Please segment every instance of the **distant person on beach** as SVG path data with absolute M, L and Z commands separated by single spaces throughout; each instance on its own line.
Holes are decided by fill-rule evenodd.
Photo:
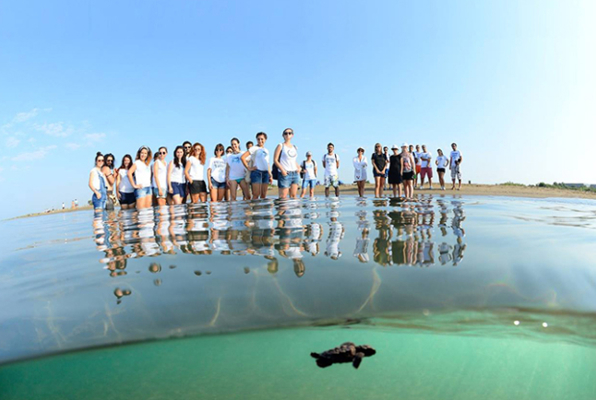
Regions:
M 445 186 L 444 177 L 447 166 L 449 165 L 449 161 L 446 156 L 444 156 L 442 151 L 443 150 L 439 149 L 437 150 L 438 154 L 438 155 L 437 159 L 435 163 L 437 166 L 437 172 L 439 179 L 441 190 L 445 190 Z
M 107 193 L 107 180 L 102 170 L 105 163 L 104 155 L 100 152 L 97 152 L 95 159 L 95 166 L 90 172 L 88 184 L 93 193 L 92 199 L 92 203 L 95 211 L 103 211 L 105 208 Z
M 403 180 L 401 172 L 401 156 L 398 154 L 399 148 L 395 143 L 392 148 L 393 155 L 390 156 L 389 165 L 388 172 L 389 170 L 388 178 L 389 176 L 389 184 L 392 188 L 394 197 L 398 196 L 401 197 L 402 195 L 402 188 Z
M 151 185 L 151 171 L 150 164 L 152 156 L 151 148 L 142 145 L 137 152 L 134 163 L 128 171 L 128 176 L 130 181 L 135 189 L 136 203 L 136 208 L 139 209 L 147 208 L 152 206 Z
M 195 143 L 192 148 L 192 154 L 187 160 L 185 168 L 185 176 L 190 185 L 190 194 L 192 203 L 196 204 L 200 202 L 206 202 L 207 198 L 207 188 L 204 179 L 204 168 L 206 160 L 206 155 L 204 147 L 201 143 Z
M 357 150 L 357 156 L 353 158 L 354 174 L 354 180 L 357 184 L 358 192 L 359 197 L 364 197 L 365 191 L 365 185 L 367 181 L 367 171 L 368 163 L 366 157 L 364 156 L 365 150 L 360 146 Z
M 114 156 L 110 153 L 104 155 L 105 162 L 102 168 L 102 172 L 106 178 L 107 186 L 107 191 L 106 204 L 105 206 L 106 210 L 114 210 L 114 202 L 115 202 L 113 186 L 115 181 L 114 168 Z
M 152 184 L 153 190 L 153 194 L 155 201 L 154 203 L 159 206 L 163 206 L 166 205 L 168 193 L 167 182 L 167 165 L 166 161 L 167 151 L 167 147 L 161 146 L 155 156 L 152 170 L 153 174 Z
M 62 206 L 62 210 L 65 210 L 65 204 L 63 201 Z
M 135 207 L 136 201 L 135 190 L 128 176 L 128 170 L 132 167 L 133 163 L 132 157 L 127 153 L 122 159 L 121 164 L 116 173 L 116 184 L 118 199 L 122 209 L 130 209 Z
M 76 198 L 74 201 L 75 208 L 78 208 L 78 201 Z
M 432 169 L 432 165 L 431 163 L 432 157 L 431 153 L 427 151 L 426 145 L 422 145 L 422 151 L 419 155 L 421 162 L 421 172 L 420 185 L 421 190 L 424 186 L 425 177 L 428 177 L 429 187 L 432 191 L 432 175 L 433 177 Z
M 236 137 L 231 140 L 232 153 L 227 155 L 225 159 L 226 163 L 226 180 L 230 195 L 229 200 L 234 201 L 236 200 L 238 187 L 241 188 L 243 199 L 246 200 L 250 199 L 250 193 L 245 178 L 247 171 L 241 160 L 242 154 L 240 147 L 240 142 Z
M 327 147 L 328 152 L 324 155 L 322 160 L 322 164 L 325 169 L 324 176 L 325 192 L 325 196 L 329 198 L 329 187 L 332 186 L 335 188 L 335 196 L 338 197 L 339 195 L 339 181 L 338 170 L 340 163 L 340 159 L 338 155 L 334 153 L 334 143 L 329 143 Z
M 298 155 L 296 146 L 291 143 L 291 141 L 294 135 L 294 131 L 290 128 L 286 128 L 282 134 L 284 141 L 276 147 L 274 155 L 274 161 L 279 171 L 278 181 L 279 195 L 280 200 L 289 197 L 295 199 L 300 181 L 299 175 L 300 167 L 297 159 Z
M 460 166 L 463 160 L 462 154 L 457 148 L 457 144 L 452 142 L 452 150 L 450 154 L 449 165 L 451 171 L 452 185 L 451 191 L 455 189 L 455 182 L 457 178 L 459 185 L 457 190 L 461 190 L 461 175 Z
M 209 188 L 210 195 L 212 203 L 218 202 L 224 199 L 226 188 L 226 184 L 227 160 L 224 156 L 224 145 L 220 143 L 215 146 L 214 152 L 214 156 L 209 159 L 207 171 L 207 181 Z
M 168 170 L 167 179 L 169 192 L 171 196 L 173 204 L 178 205 L 183 203 L 183 201 L 187 195 L 187 187 L 185 174 L 186 158 L 186 151 L 183 146 L 177 146 L 174 152 L 174 159 L 169 163 Z
M 387 165 L 387 161 L 386 157 L 382 152 L 382 148 L 380 143 L 375 144 L 375 150 L 371 157 L 371 160 L 373 168 L 373 173 L 375 180 L 375 197 L 382 197 L 385 181 L 385 176 Z
M 405 199 L 409 200 L 413 198 L 413 193 L 414 173 L 415 163 L 414 156 L 408 150 L 408 143 L 403 143 L 401 147 L 403 151 L 400 153 L 401 159 L 401 171 L 403 182 Z
M 308 187 L 309 193 L 309 197 L 314 199 L 314 190 L 316 185 L 317 179 L 317 167 L 316 162 L 312 158 L 312 154 L 309 150 L 306 154 L 306 160 L 303 161 L 301 165 L 301 171 L 303 180 L 302 185 L 301 199 L 305 196 Z
M 264 147 L 267 140 L 267 134 L 263 132 L 259 132 L 256 136 L 257 145 L 252 147 L 241 156 L 241 160 L 245 167 L 251 171 L 251 179 L 253 199 L 265 199 L 267 195 L 268 186 L 272 181 L 269 159 L 269 151 Z M 252 166 L 249 166 L 248 161 L 249 156 L 252 162 Z

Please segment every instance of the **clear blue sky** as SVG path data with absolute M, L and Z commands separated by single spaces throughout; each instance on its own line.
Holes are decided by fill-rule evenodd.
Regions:
M 140 145 L 173 147 L 186 139 L 203 143 L 210 153 L 217 142 L 226 142 L 235 135 L 245 142 L 261 129 L 269 134 L 269 148 L 280 142 L 282 129 L 292 126 L 300 153 L 311 150 L 318 161 L 331 140 L 343 160 L 339 177 L 352 181 L 351 159 L 359 145 L 369 154 L 377 140 L 385 145 L 407 141 L 447 150 L 451 142 L 457 142 L 464 155 L 463 174 L 465 181 L 488 183 L 511 181 L 526 183 L 562 181 L 596 183 L 596 170 L 591 150 L 596 146 L 596 4 L 592 1 L 381 1 L 343 2 L 216 1 L 168 2 L 5 1 L 0 3 L 0 183 L 2 190 L 0 218 L 38 211 L 78 198 L 84 204 L 91 194 L 86 184 L 96 150 L 115 153 L 118 163 L 125 152 L 133 154 Z

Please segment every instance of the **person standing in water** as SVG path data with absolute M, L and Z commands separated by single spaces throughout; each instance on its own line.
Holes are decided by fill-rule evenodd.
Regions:
M 365 150 L 361 147 L 357 149 L 357 156 L 353 158 L 354 174 L 354 180 L 357 184 L 358 192 L 359 197 L 364 197 L 365 191 L 365 185 L 367 181 L 367 169 L 368 165 L 366 157 L 364 156 Z
M 183 203 L 183 200 L 186 196 L 187 192 L 187 188 L 185 175 L 186 157 L 186 153 L 183 146 L 177 146 L 174 153 L 174 159 L 169 164 L 167 178 L 169 192 L 171 196 L 173 204 L 178 205 Z
M 455 190 L 455 185 L 456 177 L 459 182 L 458 190 L 462 189 L 461 188 L 461 175 L 460 166 L 463 160 L 462 154 L 457 148 L 457 144 L 452 142 L 452 150 L 450 156 L 450 161 L 449 159 L 451 174 L 452 182 L 452 186 L 451 190 Z
M 128 176 L 130 181 L 135 189 L 136 203 L 137 210 L 138 209 L 148 208 L 152 206 L 151 185 L 151 170 L 150 165 L 152 154 L 150 148 L 146 146 L 141 146 L 137 152 L 135 161 L 128 171 Z
M 182 146 L 184 148 L 185 154 L 185 160 L 189 160 L 188 159 L 192 154 L 192 143 L 189 141 L 185 141 Z M 187 181 L 186 184 L 185 194 L 182 200 L 182 204 L 186 204 L 188 196 L 190 193 L 190 185 Z
M 256 136 L 257 145 L 252 147 L 244 153 L 241 157 L 242 162 L 246 168 L 251 170 L 251 178 L 253 199 L 265 199 L 267 195 L 268 185 L 273 182 L 269 163 L 269 151 L 264 147 L 268 136 L 263 132 L 259 132 Z M 253 166 L 249 168 L 248 161 L 249 156 L 251 159 Z
M 216 145 L 214 152 L 214 157 L 210 158 L 207 170 L 207 180 L 212 203 L 218 202 L 224 199 L 226 188 L 226 160 L 223 156 L 224 152 L 224 145 L 220 143 Z
M 375 180 L 375 197 L 382 197 L 385 181 L 385 174 L 387 166 L 387 160 L 385 155 L 383 154 L 381 144 L 378 142 L 375 146 L 375 152 L 371 155 L 371 160 L 373 168 L 373 173 Z
M 122 209 L 129 209 L 134 208 L 136 203 L 135 190 L 128 176 L 128 170 L 132 167 L 133 163 L 132 157 L 127 153 L 122 159 L 121 166 L 119 167 L 116 175 L 117 177 L 116 183 L 118 199 Z
M 167 181 L 167 165 L 165 160 L 167 155 L 167 148 L 162 146 L 155 155 L 153 167 L 153 177 L 152 181 L 153 193 L 155 199 L 155 203 L 159 206 L 163 206 L 166 205 L 168 192 Z
M 317 175 L 317 167 L 316 163 L 312 158 L 312 154 L 309 150 L 306 154 L 306 160 L 303 161 L 301 167 L 301 171 L 303 175 L 301 198 L 305 196 L 308 187 L 310 198 L 314 198 L 314 189 L 316 185 Z
M 105 208 L 107 192 L 107 180 L 102 170 L 105 163 L 105 158 L 101 152 L 97 152 L 95 159 L 95 166 L 90 172 L 88 185 L 93 193 L 92 200 L 93 207 L 96 212 L 103 211 Z
M 401 157 L 398 153 L 399 148 L 395 143 L 392 147 L 393 155 L 390 156 L 389 167 L 389 183 L 392 188 L 394 197 L 398 196 L 401 197 L 402 195 L 402 186 L 403 180 L 401 172 Z
M 426 145 L 422 145 L 422 152 L 418 153 L 421 161 L 421 169 L 420 188 L 422 189 L 424 186 L 425 177 L 428 177 L 429 189 L 432 190 L 432 176 L 433 176 L 431 163 L 432 157 L 431 153 L 427 151 Z
M 387 168 L 386 167 L 385 171 L 384 190 L 388 190 L 388 182 L 389 170 L 389 166 L 390 158 L 388 145 L 383 147 L 383 152 L 385 156 Z
M 206 157 L 203 144 L 195 143 L 193 147 L 192 155 L 187 158 L 187 162 L 185 168 L 185 176 L 190 185 L 190 190 L 191 200 L 194 205 L 200 202 L 206 202 L 207 198 L 207 188 L 204 179 L 204 168 Z
M 335 196 L 338 197 L 339 195 L 339 182 L 338 171 L 340 164 L 340 160 L 338 155 L 334 153 L 334 147 L 333 143 L 329 143 L 327 147 L 328 153 L 323 156 L 322 164 L 325 169 L 324 176 L 325 192 L 325 196 L 329 198 L 329 187 L 332 186 L 335 188 Z
M 114 210 L 114 205 L 115 201 L 113 188 L 115 180 L 114 167 L 114 157 L 110 152 L 104 156 L 105 160 L 104 166 L 102 168 L 102 172 L 106 178 L 107 185 L 106 210 Z
M 441 190 L 445 190 L 445 186 L 444 177 L 446 169 L 449 164 L 449 160 L 443 154 L 442 150 L 438 149 L 437 151 L 439 156 L 438 156 L 436 161 L 435 163 L 437 166 L 437 172 L 439 179 Z
M 297 160 L 297 147 L 291 143 L 294 133 L 291 128 L 288 128 L 283 131 L 282 135 L 284 139 L 284 142 L 278 145 L 274 153 L 274 160 L 275 164 L 279 170 L 278 184 L 279 192 L 279 198 L 282 199 L 289 197 L 295 199 L 300 182 L 299 175 L 300 166 Z
M 252 198 L 251 179 L 250 180 L 251 170 L 249 169 L 245 169 L 245 180 L 247 187 L 247 199 L 248 199 Z M 246 144 L 246 150 L 249 151 L 254 145 L 255 144 L 251 141 L 247 141 Z M 250 168 L 252 168 L 252 160 L 250 156 L 249 155 L 247 162 Z
M 413 198 L 413 194 L 414 174 L 415 163 L 414 156 L 408 151 L 408 147 L 407 143 L 402 144 L 401 161 L 401 171 L 403 182 L 405 199 L 409 200 Z
M 247 184 L 245 181 L 246 169 L 243 164 L 241 159 L 242 155 L 240 148 L 240 142 L 236 137 L 231 140 L 232 153 L 227 155 L 226 160 L 226 168 L 225 172 L 226 180 L 230 195 L 229 200 L 234 201 L 236 200 L 238 187 L 241 188 L 243 199 L 246 200 L 250 199 L 250 195 Z

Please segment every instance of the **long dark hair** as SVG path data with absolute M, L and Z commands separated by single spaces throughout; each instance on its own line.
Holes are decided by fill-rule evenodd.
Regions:
M 127 170 L 132 166 L 133 162 L 131 155 L 127 154 L 123 156 L 120 167 L 119 166 L 118 171 L 123 170 L 121 169 Z M 125 167 L 125 159 L 129 158 L 129 163 L 128 167 L 129 168 Z
M 177 146 L 174 151 L 174 157 L 173 161 L 175 166 L 179 168 L 181 163 L 184 168 L 186 164 L 186 152 L 183 146 Z M 178 149 L 181 149 L 183 153 L 181 160 L 180 161 L 176 155 L 176 153 Z
M 145 161 L 143 162 L 148 166 L 151 162 L 152 156 L 152 152 L 150 148 L 146 146 L 141 146 L 137 152 L 136 156 L 136 160 L 140 160 L 140 155 L 143 149 L 147 150 L 147 157 Z
M 103 157 L 104 157 L 104 161 L 105 163 L 105 158 L 101 152 L 97 152 L 96 155 L 95 160 L 95 164 L 97 164 L 97 160 L 100 156 Z

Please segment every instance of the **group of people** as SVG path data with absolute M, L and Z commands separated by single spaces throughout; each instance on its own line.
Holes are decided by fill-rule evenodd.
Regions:
M 172 161 L 166 162 L 168 151 L 166 147 L 160 147 L 154 156 L 148 146 L 141 146 L 136 153 L 134 161 L 129 153 L 123 157 L 120 166 L 116 168 L 113 154 L 96 153 L 94 168 L 90 171 L 89 186 L 93 193 L 92 202 L 95 210 L 112 209 L 117 202 L 124 209 L 186 203 L 189 197 L 193 203 L 206 202 L 209 193 L 211 202 L 236 201 L 240 188 L 243 200 L 266 198 L 269 184 L 277 180 L 280 199 L 297 198 L 299 185 L 303 188 L 300 197 L 307 195 L 314 198 L 314 189 L 317 184 L 318 167 L 310 151 L 306 153 L 306 159 L 299 163 L 297 147 L 292 142 L 295 132 L 289 127 L 282 132 L 283 142 L 276 146 L 271 163 L 269 150 L 265 146 L 267 134 L 263 132 L 256 133 L 256 145 L 252 141 L 246 142 L 246 150 L 242 151 L 239 139 L 233 138 L 226 149 L 222 143 L 216 145 L 208 162 L 204 146 L 200 143 L 185 142 L 175 148 Z M 406 199 L 411 199 L 417 176 L 421 176 L 421 188 L 427 175 L 432 189 L 431 155 L 423 144 L 421 153 L 405 143 L 401 147 L 401 153 L 396 145 L 392 146 L 393 156 L 383 152 L 381 145 L 377 144 L 371 159 L 375 181 L 375 196 L 382 197 L 386 177 L 392 186 L 394 196 L 402 196 L 402 188 Z M 335 196 L 339 196 L 339 178 L 340 156 L 334 152 L 334 143 L 329 143 L 322 159 L 324 174 L 325 195 L 329 197 L 330 187 L 334 188 Z M 444 190 L 443 176 L 447 165 L 451 170 L 454 190 L 456 177 L 461 188 L 461 175 L 458 169 L 463 157 L 453 142 L 451 156 L 448 160 L 440 150 L 436 163 L 441 186 Z M 364 155 L 364 148 L 359 148 L 353 160 L 354 180 L 357 184 L 359 196 L 364 196 L 364 189 L 367 178 L 368 161 Z

